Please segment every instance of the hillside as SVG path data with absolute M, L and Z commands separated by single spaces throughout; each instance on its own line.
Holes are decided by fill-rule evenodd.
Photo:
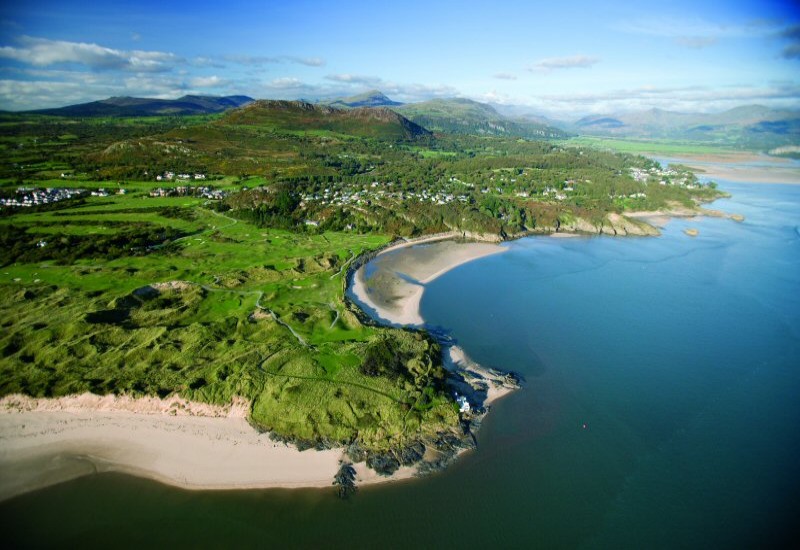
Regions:
M 250 103 L 253 99 L 246 96 L 227 96 L 223 97 L 187 95 L 174 100 L 127 97 L 113 97 L 103 100 L 57 108 L 31 111 L 31 113 L 57 116 L 78 117 L 112 116 L 117 117 L 182 115 L 193 115 L 218 113 Z
M 394 101 L 378 90 L 371 90 L 364 93 L 348 97 L 334 99 L 326 101 L 319 101 L 320 104 L 336 107 L 345 108 L 370 107 L 375 107 L 384 106 L 389 107 L 402 105 L 401 102 Z
M 620 114 L 591 115 L 583 118 L 574 123 L 578 132 L 589 135 L 644 138 L 688 140 L 753 149 L 764 149 L 800 143 L 800 113 L 791 111 L 780 111 L 757 105 L 750 105 L 712 114 L 675 112 L 657 109 Z
M 537 139 L 548 138 L 565 138 L 568 134 L 559 129 L 540 123 L 522 120 L 513 120 L 500 114 L 490 105 L 463 98 L 452 98 L 450 99 L 436 99 L 424 102 L 404 105 L 393 108 L 398 112 L 431 131 L 445 133 L 517 137 Z
M 262 126 L 275 130 L 292 131 L 326 131 L 355 136 L 385 139 L 411 139 L 422 136 L 429 135 L 429 131 L 399 114 L 385 107 L 343 109 L 297 101 L 259 100 L 226 114 L 220 124 Z

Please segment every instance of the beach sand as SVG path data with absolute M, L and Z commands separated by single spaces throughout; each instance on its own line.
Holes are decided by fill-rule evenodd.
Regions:
M 800 184 L 800 169 L 796 163 L 788 159 L 743 152 L 739 153 L 709 154 L 703 155 L 682 155 L 678 157 L 668 159 L 672 162 L 683 164 L 698 171 L 698 175 L 713 179 L 721 179 L 736 182 L 748 182 L 794 184 Z M 657 157 L 661 155 L 650 155 Z
M 75 478 L 100 472 L 121 472 L 188 489 L 217 489 L 330 487 L 344 457 L 344 449 L 300 451 L 292 446 L 272 441 L 267 434 L 258 432 L 247 421 L 250 405 L 245 399 L 237 399 L 224 407 L 188 401 L 175 395 L 162 399 L 156 397 L 100 396 L 87 394 L 42 400 L 14 394 L 0 399 L 0 500 Z M 424 285 L 457 266 L 478 258 L 507 250 L 494 244 L 474 243 L 461 244 L 448 241 L 422 246 L 411 256 L 391 253 L 415 243 L 402 243 L 381 254 L 378 259 L 385 276 L 392 278 L 391 290 L 369 288 L 362 267 L 354 279 L 353 292 L 366 304 L 376 310 L 382 318 L 399 325 L 423 325 L 419 307 Z M 390 477 L 381 476 L 360 463 L 354 465 L 358 486 L 412 478 L 417 468 L 403 467 Z M 466 366 L 489 381 L 492 375 L 457 351 L 452 364 Z M 491 384 L 488 397 L 495 400 L 504 390 Z M 450 237 L 438 236 L 428 242 Z M 372 301 L 380 293 L 379 304 Z M 402 266 L 403 277 L 396 276 Z
M 451 241 L 443 241 L 439 236 L 438 241 L 430 245 L 430 241 L 414 241 L 397 245 L 383 251 L 371 262 L 375 270 L 368 278 L 364 265 L 358 269 L 353 278 L 352 292 L 360 302 L 373 310 L 383 320 L 395 326 L 421 326 L 425 323 L 419 312 L 420 302 L 426 285 L 450 270 L 476 259 L 506 251 L 507 249 L 496 244 L 484 243 L 459 243 Z M 404 250 L 401 256 L 397 251 L 411 246 L 416 246 L 412 251 Z
M 268 435 L 257 432 L 246 420 L 247 408 L 240 402 L 228 407 L 219 407 L 186 401 L 180 398 L 142 398 L 84 395 L 55 399 L 33 399 L 21 396 L 8 396 L 0 400 L 0 500 L 35 489 L 96 472 L 114 471 L 127 473 L 190 489 L 218 489 L 284 487 L 330 487 L 344 452 L 340 449 L 302 452 L 288 445 L 271 441 Z

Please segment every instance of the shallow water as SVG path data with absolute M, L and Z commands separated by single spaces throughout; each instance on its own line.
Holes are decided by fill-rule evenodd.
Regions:
M 476 361 L 523 374 L 525 387 L 497 403 L 479 434 L 479 448 L 442 474 L 393 486 L 364 488 L 353 500 L 341 502 L 329 491 L 188 492 L 120 475 L 93 475 L 0 504 L 4 535 L 11 543 L 140 546 L 147 543 L 214 546 L 231 545 L 329 546 L 594 547 L 753 547 L 788 541 L 800 499 L 800 258 L 800 186 L 723 184 L 735 198 L 716 202 L 713 208 L 746 215 L 745 223 L 713 218 L 671 221 L 660 238 L 529 238 L 509 244 L 511 251 L 463 265 L 427 285 L 421 311 L 427 322 L 451 334 Z M 696 239 L 682 233 L 686 226 L 700 229 Z

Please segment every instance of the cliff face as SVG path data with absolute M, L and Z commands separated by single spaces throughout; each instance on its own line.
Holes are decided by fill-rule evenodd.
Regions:
M 566 223 L 560 223 L 554 231 L 568 233 L 622 236 L 655 236 L 660 235 L 659 230 L 653 226 L 641 221 L 631 219 L 619 214 L 612 213 L 607 215 L 603 221 L 599 223 L 594 223 L 581 218 L 577 218 L 573 221 Z

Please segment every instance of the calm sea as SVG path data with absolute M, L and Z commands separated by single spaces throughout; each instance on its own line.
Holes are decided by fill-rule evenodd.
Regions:
M 530 238 L 508 244 L 510 251 L 465 265 L 430 283 L 422 302 L 423 318 L 449 332 L 477 362 L 519 372 L 526 380 L 524 388 L 496 404 L 480 432 L 478 449 L 442 474 L 406 483 L 365 489 L 349 501 L 340 501 L 329 491 L 187 492 L 120 475 L 93 475 L 0 504 L 3 545 L 129 546 L 402 547 L 699 548 L 770 547 L 791 542 L 800 500 L 800 186 L 723 184 L 734 198 L 717 202 L 713 207 L 747 216 L 744 223 L 712 218 L 671 221 L 660 238 Z M 700 230 L 693 239 L 682 232 L 688 226 Z

